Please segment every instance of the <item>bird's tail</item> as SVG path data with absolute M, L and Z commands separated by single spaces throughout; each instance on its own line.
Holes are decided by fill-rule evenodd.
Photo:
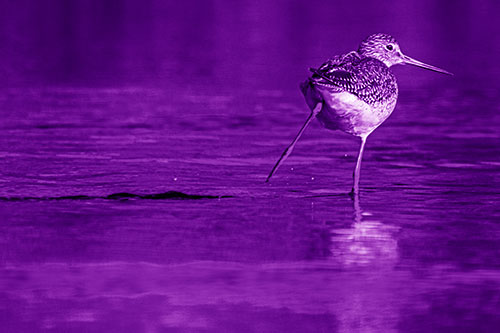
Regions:
M 314 110 L 314 109 L 318 104 L 323 102 L 323 98 L 322 97 L 316 89 L 314 85 L 313 80 L 310 79 L 312 78 L 309 78 L 301 83 L 300 84 L 300 89 L 303 94 L 307 104 L 309 106 L 310 110 Z

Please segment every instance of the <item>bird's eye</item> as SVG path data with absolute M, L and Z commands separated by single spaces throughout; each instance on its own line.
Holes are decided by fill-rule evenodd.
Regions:
M 392 51 L 394 48 L 392 44 L 388 44 L 387 46 L 386 44 L 386 49 L 390 51 Z

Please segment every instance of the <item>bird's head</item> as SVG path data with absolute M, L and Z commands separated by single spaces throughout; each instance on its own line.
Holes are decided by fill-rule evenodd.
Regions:
M 374 58 L 381 61 L 389 67 L 398 64 L 409 64 L 430 70 L 446 74 L 452 75 L 451 73 L 437 67 L 421 62 L 403 54 L 398 43 L 394 37 L 386 34 L 378 33 L 369 36 L 364 40 L 361 43 L 358 49 L 358 53 L 363 56 Z

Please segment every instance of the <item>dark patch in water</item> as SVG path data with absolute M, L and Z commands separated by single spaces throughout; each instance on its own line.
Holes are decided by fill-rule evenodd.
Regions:
M 77 195 L 71 196 L 49 197 L 0 197 L 0 201 L 40 201 L 63 200 L 92 200 L 96 199 L 117 200 L 139 199 L 156 200 L 163 200 L 167 199 L 174 200 L 189 200 L 212 199 L 230 198 L 234 196 L 195 195 L 187 194 L 182 192 L 172 191 L 167 191 L 169 192 L 142 195 L 125 192 L 112 194 L 105 196 L 97 196 Z
M 162 199 L 195 199 L 193 200 L 202 199 L 210 199 L 227 198 L 232 196 L 222 196 L 200 195 L 194 195 L 186 194 L 181 192 L 173 191 L 169 191 L 169 192 L 154 194 L 145 195 L 141 198 L 146 199 L 155 199 L 153 200 Z
M 115 193 L 102 198 L 105 198 L 103 199 L 119 200 L 128 199 L 141 198 L 141 196 L 136 194 L 124 192 L 120 192 L 122 193 Z
M 66 196 L 56 197 L 52 197 L 46 198 L 49 200 L 84 200 L 93 199 L 97 197 L 93 197 L 85 195 L 75 195 L 73 196 Z M 35 200 L 38 198 L 30 198 Z

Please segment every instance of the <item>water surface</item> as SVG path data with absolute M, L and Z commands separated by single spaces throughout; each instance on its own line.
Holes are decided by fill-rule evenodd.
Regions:
M 5 332 L 490 332 L 500 325 L 500 189 L 500 94 L 494 77 L 476 81 L 473 66 L 454 57 L 448 62 L 441 59 L 460 50 L 448 31 L 462 15 L 458 10 L 449 15 L 449 23 L 433 25 L 426 20 L 426 14 L 441 15 L 443 10 L 426 3 L 406 14 L 421 25 L 429 45 L 418 49 L 413 29 L 398 32 L 412 51 L 408 54 L 455 72 L 454 79 L 409 67 L 394 69 L 400 81 L 400 98 L 394 114 L 369 137 L 362 168 L 360 197 L 355 200 L 348 196 L 359 140 L 343 133 L 327 131 L 314 121 L 292 154 L 268 185 L 263 182 L 275 162 L 308 115 L 297 84 L 307 75 L 306 67 L 316 65 L 330 54 L 353 49 L 366 30 L 384 28 L 396 34 L 405 12 L 390 20 L 366 19 L 373 12 L 385 18 L 383 8 L 374 7 L 360 14 L 366 23 L 346 37 L 333 33 L 331 39 L 314 38 L 321 9 L 303 4 L 256 7 L 243 3 L 232 8 L 216 3 L 195 8 L 200 30 L 167 12 L 181 12 L 185 7 L 146 2 L 143 7 L 126 0 L 126 8 L 68 8 L 54 12 L 54 25 L 42 25 L 48 18 L 19 11 L 15 18 L 33 15 L 41 19 L 8 36 L 8 41 L 21 41 L 39 51 L 38 57 L 14 47 L 5 67 L 8 84 L 0 90 L 0 321 Z M 50 46 L 59 41 L 64 48 L 47 49 L 27 38 L 39 23 L 49 30 L 39 32 Z M 65 23 L 73 29 L 63 30 L 58 24 L 67 13 L 100 13 L 92 25 L 80 14 Z M 327 23 L 323 28 L 334 32 L 354 21 L 346 19 L 342 24 Z M 3 31 L 15 31 L 17 20 L 6 18 Z M 490 11 L 474 9 L 469 17 L 488 18 Z M 484 54 L 472 51 L 472 60 L 483 62 Z M 281 25 L 276 19 L 284 11 L 290 15 Z M 475 38 L 464 33 L 468 46 L 474 46 Z M 484 29 L 470 21 L 471 32 Z M 86 27 L 99 24 L 89 36 Z M 54 31 L 67 31 L 69 35 L 53 35 Z M 242 35 L 250 42 L 236 43 Z M 297 44 L 307 46 L 299 53 Z M 491 74 L 499 70 L 492 63 Z

